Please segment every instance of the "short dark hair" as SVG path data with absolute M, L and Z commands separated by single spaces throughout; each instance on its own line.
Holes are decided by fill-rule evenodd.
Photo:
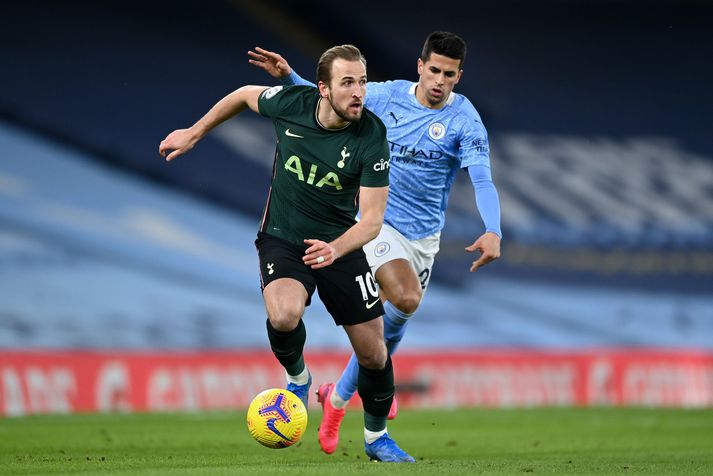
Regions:
M 442 31 L 433 31 L 427 38 L 424 44 L 420 59 L 424 62 L 429 60 L 432 53 L 445 56 L 451 58 L 460 60 L 460 67 L 464 65 L 467 49 L 465 41 L 454 33 Z
M 360 51 L 355 45 L 346 44 L 345 45 L 335 46 L 325 51 L 321 56 L 318 63 L 316 76 L 317 82 L 321 81 L 328 85 L 330 84 L 331 78 L 331 71 L 333 62 L 339 58 L 349 61 L 361 61 L 366 67 L 366 60 Z

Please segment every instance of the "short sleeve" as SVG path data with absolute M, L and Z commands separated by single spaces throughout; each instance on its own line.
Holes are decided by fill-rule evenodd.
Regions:
M 461 133 L 459 145 L 459 151 L 460 167 L 465 168 L 474 165 L 481 165 L 490 166 L 489 153 L 489 145 L 487 132 L 482 122 L 475 119 L 469 118 Z
M 258 98 L 258 109 L 260 114 L 266 117 L 275 118 L 277 117 L 282 109 L 281 104 L 281 100 L 284 93 L 287 89 L 285 86 L 274 86 L 263 91 Z
M 389 147 L 385 135 L 380 135 L 374 142 L 373 146 L 367 150 L 360 182 L 360 186 L 371 187 L 384 187 L 389 185 L 389 172 L 390 162 Z

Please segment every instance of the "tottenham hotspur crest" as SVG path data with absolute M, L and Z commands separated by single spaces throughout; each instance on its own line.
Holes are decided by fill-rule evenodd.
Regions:
M 338 168 L 343 168 L 345 165 L 345 161 L 351 154 L 347 152 L 347 150 L 346 145 L 341 152 L 342 159 L 337 163 Z

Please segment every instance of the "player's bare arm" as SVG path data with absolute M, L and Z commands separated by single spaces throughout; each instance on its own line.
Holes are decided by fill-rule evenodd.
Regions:
M 360 187 L 360 196 L 359 207 L 361 215 L 360 220 L 339 237 L 330 243 L 319 240 L 309 239 L 304 240 L 308 247 L 302 260 L 313 269 L 323 268 L 333 263 L 336 259 L 357 249 L 378 236 L 383 222 L 389 186 L 385 187 Z
M 472 252 L 479 251 L 481 254 L 477 260 L 473 261 L 470 268 L 470 272 L 474 272 L 479 268 L 499 258 L 500 256 L 500 246 L 501 238 L 495 233 L 491 232 L 487 232 L 482 235 L 471 245 L 464 249 L 468 252 Z
M 268 87 L 262 86 L 244 86 L 226 96 L 217 103 L 200 119 L 192 127 L 185 129 L 179 129 L 172 132 L 160 143 L 159 152 L 168 162 L 192 149 L 198 141 L 202 139 L 208 132 L 223 122 L 248 108 L 258 113 L 258 97 Z
M 292 71 L 292 69 L 288 63 L 280 54 L 266 50 L 260 47 L 256 47 L 254 51 L 248 51 L 248 55 L 250 56 L 249 63 L 262 69 L 273 77 L 278 79 L 289 75 Z

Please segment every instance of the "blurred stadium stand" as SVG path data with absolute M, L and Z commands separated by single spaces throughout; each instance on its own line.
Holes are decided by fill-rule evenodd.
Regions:
M 502 197 L 504 241 L 503 259 L 470 276 L 464 249 L 481 230 L 465 173 L 454 188 L 433 284 L 402 348 L 455 347 L 581 348 L 626 346 L 713 349 L 713 142 L 709 116 L 713 108 L 713 35 L 706 20 L 713 11 L 708 3 L 672 2 L 454 2 L 439 18 L 404 1 L 382 2 L 378 16 L 365 7 L 321 1 L 244 2 L 236 1 L 10 2 L 3 3 L 4 26 L 0 35 L 0 348 L 266 348 L 253 238 L 269 181 L 274 142 L 270 122 L 250 114 L 222 125 L 185 158 L 167 166 L 157 154 L 158 143 L 172 129 L 190 125 L 224 94 L 243 84 L 271 84 L 270 78 L 247 64 L 246 51 L 257 45 L 281 52 L 304 77 L 311 77 L 321 48 L 342 42 L 356 43 L 367 55 L 371 80 L 416 78 L 415 63 L 424 37 L 435 28 L 455 30 L 470 43 L 464 76 L 456 91 L 466 94 L 481 112 L 490 133 L 494 179 Z M 349 345 L 318 302 L 308 313 L 309 343 L 312 347 L 345 348 Z

